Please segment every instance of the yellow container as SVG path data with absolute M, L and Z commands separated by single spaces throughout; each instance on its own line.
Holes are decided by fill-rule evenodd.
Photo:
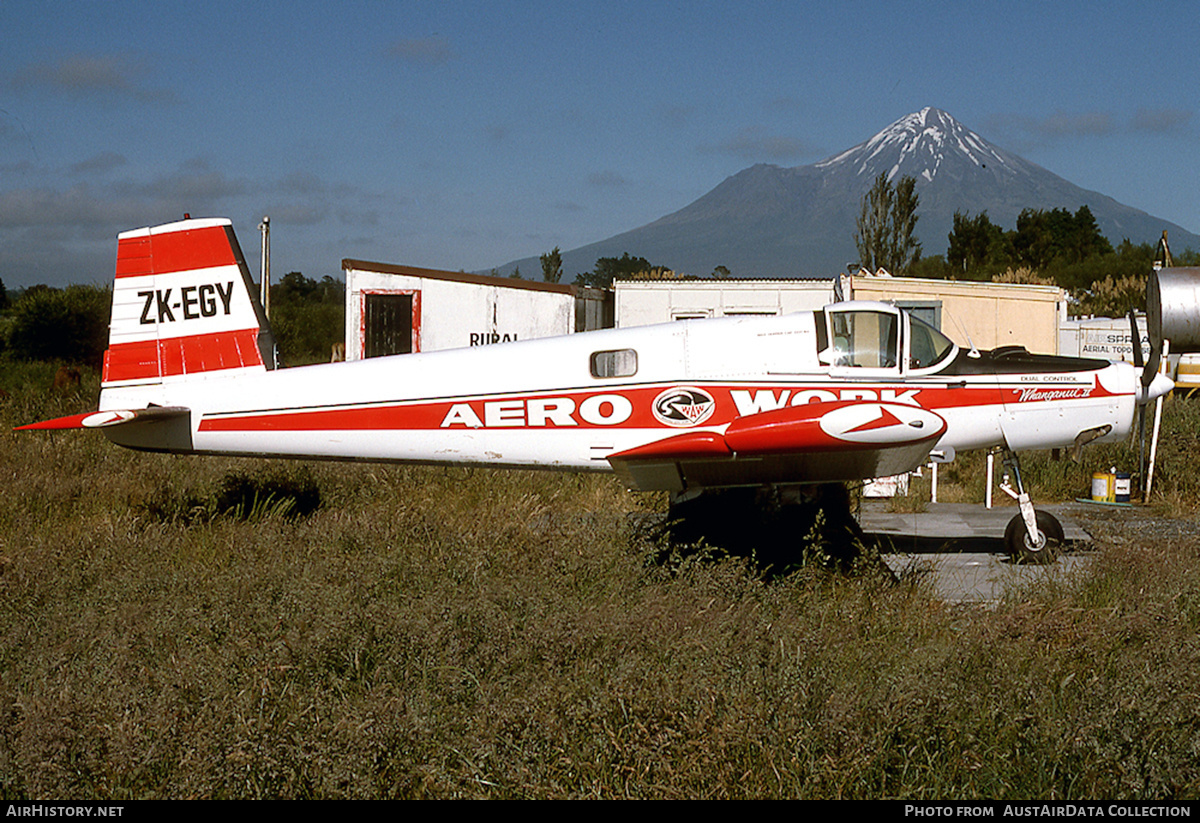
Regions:
M 1115 502 L 1115 483 L 1116 479 L 1114 474 L 1109 472 L 1095 472 L 1092 477 L 1092 500 L 1096 502 Z

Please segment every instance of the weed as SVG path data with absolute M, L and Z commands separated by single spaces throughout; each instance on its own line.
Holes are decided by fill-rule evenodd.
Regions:
M 919 477 L 910 477 L 906 493 L 893 496 L 888 499 L 887 510 L 893 513 L 912 513 L 923 512 L 927 510 L 930 496 L 930 485 L 924 476 Z
M 272 468 L 264 472 L 232 472 L 223 478 L 214 498 L 213 504 L 216 512 L 251 522 L 274 516 L 286 519 L 294 519 L 310 515 L 321 506 L 320 488 L 307 469 L 290 467 L 283 469 Z

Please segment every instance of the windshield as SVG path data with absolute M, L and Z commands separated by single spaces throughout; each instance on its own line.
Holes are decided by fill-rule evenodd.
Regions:
M 898 346 L 897 322 L 899 318 L 896 314 L 869 310 L 865 311 L 842 311 L 831 314 L 834 352 L 834 366 L 870 368 L 894 368 L 897 364 L 896 354 Z
M 910 315 L 910 354 L 908 368 L 913 369 L 923 369 L 936 365 L 949 355 L 955 344 L 939 331 L 915 317 Z

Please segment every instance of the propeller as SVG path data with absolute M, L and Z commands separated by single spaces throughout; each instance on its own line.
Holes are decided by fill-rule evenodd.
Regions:
M 1140 385 L 1137 395 L 1138 406 L 1143 406 L 1174 389 L 1174 382 L 1166 375 L 1160 373 L 1164 342 L 1161 332 L 1161 324 L 1157 325 L 1160 330 L 1156 338 L 1154 330 L 1150 331 L 1151 343 L 1150 357 L 1147 361 L 1143 356 L 1142 347 L 1142 336 L 1140 332 L 1135 311 L 1131 308 L 1128 315 L 1131 328 L 1132 354 L 1135 367 L 1141 370 Z M 1155 325 L 1152 318 L 1160 315 L 1154 307 L 1148 311 L 1147 324 L 1152 330 Z
M 1142 350 L 1142 338 L 1139 330 L 1135 308 L 1131 307 L 1128 314 L 1131 330 L 1132 355 L 1135 368 L 1142 370 L 1142 387 L 1138 392 L 1137 405 L 1135 410 L 1136 418 L 1136 426 L 1138 434 L 1139 483 L 1144 485 L 1145 473 L 1145 421 L 1144 404 L 1142 397 L 1146 387 L 1144 381 L 1146 374 L 1145 367 L 1146 365 Z

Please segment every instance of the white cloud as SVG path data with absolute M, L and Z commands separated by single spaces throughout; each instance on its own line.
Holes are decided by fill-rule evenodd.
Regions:
M 387 49 L 387 54 L 404 62 L 421 65 L 437 65 L 450 61 L 454 56 L 453 52 L 447 39 L 439 35 L 434 35 L 424 38 L 404 39 L 397 41 Z
M 798 160 L 815 154 L 815 148 L 801 139 L 767 134 L 762 126 L 751 126 L 742 129 L 735 135 L 717 144 L 707 144 L 699 147 L 699 152 L 711 154 L 728 154 L 754 162 Z
M 1139 108 L 1134 114 L 1130 121 L 1130 126 L 1132 130 L 1140 132 L 1159 133 L 1171 133 L 1184 131 L 1188 128 L 1194 115 L 1194 111 L 1181 109 L 1155 109 Z
M 588 183 L 593 186 L 606 187 L 623 186 L 628 182 L 625 178 L 616 172 L 609 170 L 594 172 L 588 175 Z
M 11 79 L 10 85 L 17 92 L 48 90 L 79 99 L 91 99 L 107 102 L 125 99 L 146 103 L 166 104 L 176 102 L 176 95 L 170 90 L 151 87 L 144 82 L 151 73 L 142 60 L 123 54 L 93 55 L 77 54 L 65 57 L 55 62 L 34 64 L 19 72 Z
M 127 164 L 127 159 L 122 155 L 109 151 L 104 151 L 68 167 L 72 174 L 81 175 L 102 174 Z

